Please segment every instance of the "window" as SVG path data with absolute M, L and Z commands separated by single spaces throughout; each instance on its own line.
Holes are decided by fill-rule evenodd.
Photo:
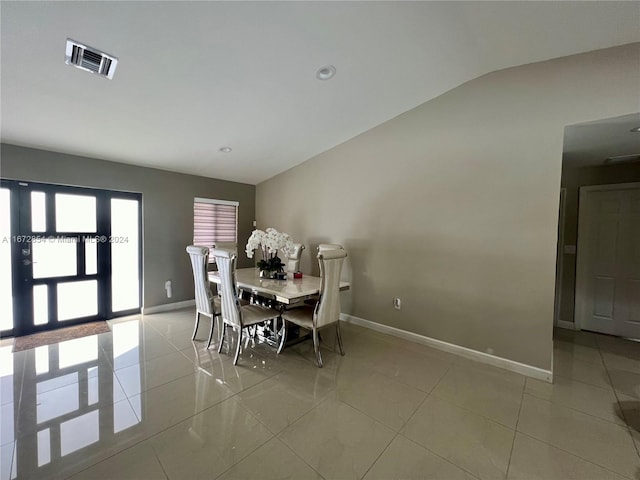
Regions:
M 194 235 L 193 245 L 205 246 L 211 249 L 216 243 L 225 242 L 237 243 L 237 211 L 239 203 L 237 202 L 200 198 L 195 197 L 194 200 Z

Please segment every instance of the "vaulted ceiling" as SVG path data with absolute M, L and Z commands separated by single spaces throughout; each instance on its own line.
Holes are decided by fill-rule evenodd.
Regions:
M 482 74 L 508 67 L 633 42 L 640 41 L 638 2 L 100 2 L 1 2 L 1 137 L 3 142 L 255 184 L 281 172 Z M 113 55 L 120 60 L 112 81 L 65 65 L 65 44 L 68 37 Z M 335 78 L 324 81 L 316 79 L 316 70 L 326 65 L 336 66 Z M 234 149 L 226 154 L 219 149 L 228 146 Z

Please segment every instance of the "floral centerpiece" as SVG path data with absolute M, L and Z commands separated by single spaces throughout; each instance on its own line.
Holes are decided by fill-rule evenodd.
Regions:
M 279 232 L 273 228 L 267 228 L 266 231 L 256 229 L 252 233 L 247 243 L 245 250 L 248 258 L 253 258 L 254 250 L 260 249 L 262 254 L 262 259 L 256 264 L 260 271 L 260 276 L 268 278 L 275 278 L 277 273 L 283 271 L 284 264 L 278 256 L 278 252 L 282 251 L 284 255 L 288 255 L 293 249 L 293 242 L 288 234 Z

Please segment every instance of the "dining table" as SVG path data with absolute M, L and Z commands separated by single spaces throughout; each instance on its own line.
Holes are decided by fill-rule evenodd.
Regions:
M 286 279 L 282 280 L 264 278 L 260 277 L 259 269 L 255 268 L 242 268 L 236 270 L 236 285 L 238 289 L 249 293 L 254 296 L 257 296 L 269 299 L 285 306 L 295 304 L 315 297 L 320 293 L 321 277 L 307 275 L 303 275 L 302 278 L 294 278 L 292 274 L 288 273 Z M 217 271 L 211 271 L 207 273 L 209 281 L 216 284 L 220 284 L 220 277 Z M 340 281 L 339 287 L 341 291 L 350 290 L 350 282 Z
M 266 300 L 272 302 L 272 306 L 280 310 L 281 312 L 298 304 L 303 304 L 304 300 L 316 299 L 320 292 L 322 277 L 304 275 L 300 278 L 294 278 L 293 274 L 287 273 L 286 279 L 271 279 L 261 277 L 258 268 L 242 268 L 236 270 L 236 286 L 239 292 L 247 292 L 254 299 Z M 277 326 L 277 319 L 274 319 L 273 328 L 265 328 L 260 336 L 269 344 L 274 347 L 278 346 L 279 338 L 282 333 Z M 305 339 L 308 335 L 302 335 L 298 332 L 294 334 L 287 333 L 287 346 Z M 209 271 L 208 280 L 218 286 L 221 282 L 218 271 Z M 340 291 L 350 290 L 350 282 L 340 281 L 339 285 Z M 283 321 L 282 328 L 287 328 Z

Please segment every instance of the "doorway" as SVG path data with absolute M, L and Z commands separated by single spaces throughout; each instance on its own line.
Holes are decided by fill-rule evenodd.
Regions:
M 556 255 L 557 261 L 556 265 L 554 313 L 554 327 L 559 326 L 560 318 L 560 311 L 562 300 L 562 287 L 563 269 L 564 237 L 565 223 L 566 207 L 565 203 L 566 193 L 566 188 L 560 188 L 559 204 L 557 238 L 558 237 Z
M 592 186 L 580 188 L 580 198 L 576 287 L 576 324 L 579 328 L 629 338 L 640 339 L 640 183 Z
M 17 336 L 91 321 L 108 319 L 140 312 L 142 287 L 141 216 L 142 194 L 2 179 L 0 187 L 0 205 L 2 220 L 2 237 L 0 245 L 0 260 L 3 266 L 0 281 L 0 335 Z

